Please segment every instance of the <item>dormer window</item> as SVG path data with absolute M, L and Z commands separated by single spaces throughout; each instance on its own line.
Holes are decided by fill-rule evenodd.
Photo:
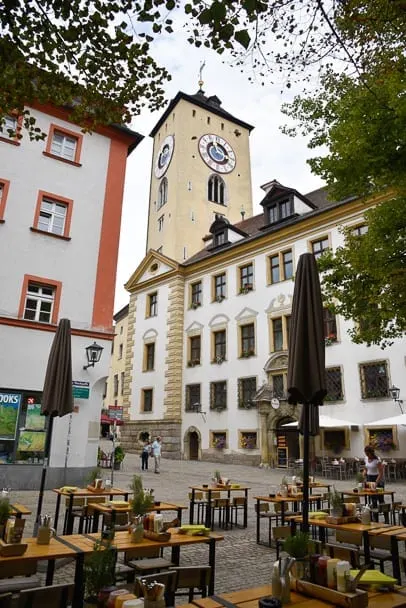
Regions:
M 215 174 L 216 175 L 211 175 L 208 181 L 208 200 L 215 203 L 223 205 L 227 204 L 226 203 L 226 188 L 224 180 L 220 176 Z
M 224 231 L 222 232 L 220 232 L 214 235 L 214 244 L 215 246 L 219 246 L 225 244 L 226 242 L 226 232 Z
M 268 209 L 268 223 L 272 224 L 282 220 L 292 215 L 293 213 L 293 200 L 284 200 L 269 206 Z

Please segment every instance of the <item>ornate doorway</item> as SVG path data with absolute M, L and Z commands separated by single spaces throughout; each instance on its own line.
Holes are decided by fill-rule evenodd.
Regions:
M 277 421 L 275 430 L 276 442 L 276 466 L 279 467 L 284 468 L 288 467 L 291 462 L 300 458 L 299 433 L 297 427 L 286 427 L 285 424 L 296 421 L 289 416 L 285 416 Z

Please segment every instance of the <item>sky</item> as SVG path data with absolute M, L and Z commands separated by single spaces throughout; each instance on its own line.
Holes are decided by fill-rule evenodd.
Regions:
M 325 185 L 319 177 L 312 174 L 306 160 L 312 156 L 303 137 L 291 138 L 281 133 L 280 126 L 287 122 L 287 118 L 280 111 L 282 104 L 291 100 L 295 91 L 281 93 L 281 85 L 262 85 L 258 82 L 251 84 L 248 79 L 250 72 L 248 68 L 244 73 L 227 63 L 213 51 L 196 49 L 174 34 L 158 41 L 154 49 L 154 58 L 169 70 L 173 78 L 165 87 L 168 104 L 179 90 L 191 95 L 198 91 L 199 67 L 202 60 L 206 63 L 203 73 L 203 89 L 208 96 L 216 95 L 221 99 L 223 108 L 240 119 L 249 123 L 255 127 L 250 136 L 250 144 L 254 215 L 260 212 L 259 204 L 265 193 L 259 186 L 275 178 L 285 186 L 290 186 L 305 194 Z M 146 110 L 133 120 L 131 128 L 144 135 L 144 139 L 130 156 L 127 164 L 115 298 L 115 313 L 128 303 L 129 295 L 123 286 L 145 256 L 150 180 L 152 157 L 152 138 L 148 136 L 164 110 L 152 113 Z

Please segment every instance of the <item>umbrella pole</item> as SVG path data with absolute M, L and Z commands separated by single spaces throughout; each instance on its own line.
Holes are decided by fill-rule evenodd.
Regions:
M 44 450 L 44 459 L 41 477 L 37 508 L 33 532 L 33 536 L 36 537 L 37 535 L 42 508 L 44 492 L 46 476 L 48 467 L 49 460 L 54 417 L 50 415 L 49 419 Z
M 308 514 L 309 516 L 309 434 L 310 412 L 311 405 L 307 403 L 303 403 L 303 413 L 302 417 L 303 423 L 303 522 L 302 529 L 305 533 L 309 531 Z

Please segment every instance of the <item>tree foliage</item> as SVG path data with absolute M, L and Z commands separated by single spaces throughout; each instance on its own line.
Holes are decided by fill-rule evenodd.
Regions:
M 344 246 L 337 248 L 336 253 L 328 252 L 319 259 L 319 268 L 324 271 L 322 284 L 324 297 L 331 308 L 346 319 L 356 321 L 349 333 L 355 343 L 379 344 L 382 348 L 391 344 L 394 338 L 402 337 L 406 329 L 406 198 L 398 196 L 367 211 L 365 215 L 369 231 L 361 236 L 357 236 L 350 227 L 343 230 L 345 238 Z

